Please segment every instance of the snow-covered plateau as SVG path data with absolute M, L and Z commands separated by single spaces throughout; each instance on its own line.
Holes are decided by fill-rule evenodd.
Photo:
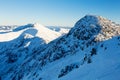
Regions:
M 120 71 L 120 25 L 107 19 L 100 16 L 91 15 L 87 15 L 77 21 L 74 27 L 65 29 L 67 28 L 51 27 L 53 26 L 46 27 L 42 25 L 35 23 L 37 24 L 30 24 L 22 26 L 0 26 L 0 80 L 120 80 L 120 75 L 119 77 Z

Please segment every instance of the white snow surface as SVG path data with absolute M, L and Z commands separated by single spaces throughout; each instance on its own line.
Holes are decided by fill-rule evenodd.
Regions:
M 47 43 L 55 39 L 60 36 L 61 36 L 61 34 L 52 30 L 51 30 L 40 24 L 36 23 L 32 25 L 34 26 L 33 27 L 29 26 L 31 27 L 28 26 L 27 28 L 16 31 L 12 31 L 4 34 L 0 34 L 0 42 L 8 41 L 13 40 L 19 37 L 22 33 L 27 34 L 29 34 L 34 37 L 35 36 L 39 37 L 45 40 L 46 44 Z M 35 30 L 32 30 L 33 29 Z M 24 32 L 25 31 L 27 32 Z
M 1 52 L 0 55 L 0 67 L 1 65 L 0 72 L 0 79 L 5 80 L 120 80 L 120 75 L 119 77 L 120 71 L 120 25 L 116 24 L 113 22 L 107 19 L 100 16 L 88 15 L 78 21 L 72 29 L 66 34 L 58 38 L 57 37 L 62 34 L 52 31 L 39 24 L 34 24 L 34 27 L 27 27 L 27 28 L 18 30 L 17 32 L 21 32 L 24 34 L 18 34 L 20 35 L 24 35 L 24 39 L 17 39 L 21 41 L 19 42 L 24 44 L 20 45 L 14 45 L 18 47 L 17 48 L 3 49 L 7 46 L 1 46 L 4 44 L 4 37 L 2 42 L 0 42 L 2 44 L 0 47 Z M 16 56 L 14 57 L 8 54 L 18 54 L 17 59 L 19 60 L 16 60 Z M 44 40 L 49 43 L 45 45 L 43 40 Z M 18 37 L 19 36 L 12 38 L 14 39 Z M 8 34 L 12 33 L 13 32 L 9 32 Z M 39 40 L 38 44 L 36 42 Z M 10 43 L 11 45 L 14 43 Z M 9 61 L 10 58 L 11 63 Z M 8 61 L 9 63 L 5 62 Z
M 16 32 L 4 33 L 6 34 L 0 34 L 0 42 L 10 41 L 11 40 L 15 39 L 20 36 L 20 35 L 24 30 Z
M 36 23 L 37 24 L 34 24 L 35 29 L 39 30 L 38 31 L 36 35 L 37 36 L 43 38 L 47 43 L 59 37 L 60 35 L 61 37 L 61 34 L 57 32 L 51 30 L 40 24 Z

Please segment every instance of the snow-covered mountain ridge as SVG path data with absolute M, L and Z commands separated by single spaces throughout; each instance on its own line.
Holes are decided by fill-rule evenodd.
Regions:
M 45 47 L 47 43 L 58 37 L 62 35 L 62 34 L 59 33 L 51 30 L 47 28 L 42 25 L 38 24 L 30 24 L 22 26 L 21 26 L 10 29 L 6 31 L 6 28 L 4 31 L 6 33 L 1 33 L 0 36 L 0 67 L 1 65 L 0 72 L 0 77 L 7 74 L 10 71 L 16 69 L 16 67 L 22 63 L 26 58 L 33 55 L 33 53 L 38 52 L 36 51 L 41 51 Z M 2 29 L 0 30 L 3 31 Z
M 17 27 L 14 29 L 12 30 L 14 31 L 8 32 L 5 34 L 0 34 L 1 40 L 0 38 L 0 42 L 5 41 L 9 41 L 14 39 L 20 36 L 22 32 L 22 35 L 27 35 L 28 34 L 32 36 L 36 36 L 44 39 L 46 43 L 47 42 L 48 43 L 49 42 L 61 35 L 60 33 L 54 31 L 49 29 L 42 25 L 35 23 L 37 24 L 30 24 L 22 26 Z M 50 34 L 52 35 L 49 35 Z
M 119 27 L 120 25 L 116 24 L 113 22 L 100 16 L 95 16 L 93 17 L 92 15 L 88 15 L 78 21 L 75 26 L 77 27 L 73 27 L 75 28 L 71 30 L 72 33 L 72 30 L 77 30 L 73 32 L 81 32 L 79 33 L 83 36 L 84 34 L 84 37 L 88 34 L 92 35 L 90 34 L 96 34 L 96 40 L 101 41 L 103 41 L 109 39 L 114 36 L 120 35 L 120 28 Z M 74 35 L 76 34 L 78 33 L 74 33 Z
M 6 80 L 119 80 L 120 78 L 119 76 L 120 70 L 120 25 L 116 24 L 113 22 L 109 20 L 99 16 L 87 15 L 78 21 L 75 25 L 69 32 L 69 33 L 52 41 L 41 48 L 37 48 L 36 51 L 32 52 L 30 56 L 28 56 L 17 66 L 9 68 L 5 67 L 4 69 L 7 68 L 8 70 L 4 73 L 0 73 L 1 79 Z M 17 54 L 16 53 L 20 54 L 24 54 L 23 52 L 19 51 L 13 53 Z M 3 58 L 8 58 L 3 55 L 1 55 L 1 62 Z M 3 61 L 1 65 L 2 65 L 6 64 Z M 27 54 L 29 53 L 28 50 L 26 50 Z M 3 69 L 4 68 L 0 69 L 3 70 Z M 23 50 L 24 52 L 24 47 Z M 9 64 L 12 65 L 14 64 Z

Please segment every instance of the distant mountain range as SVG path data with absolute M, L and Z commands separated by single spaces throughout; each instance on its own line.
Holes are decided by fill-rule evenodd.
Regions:
M 74 27 L 60 27 L 48 26 L 46 27 L 42 25 L 38 24 L 30 24 L 22 26 L 15 26 L 8 28 L 1 26 L 0 29 L 0 67 L 1 65 L 0 72 L 0 80 L 119 80 L 120 78 L 119 74 L 120 72 L 120 25 L 107 19 L 100 16 L 90 15 L 86 15 L 75 24 Z

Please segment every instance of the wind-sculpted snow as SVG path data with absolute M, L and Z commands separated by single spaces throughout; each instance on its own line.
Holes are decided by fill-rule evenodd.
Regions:
M 35 48 L 34 52 L 31 51 L 31 54 L 25 58 L 19 66 L 12 68 L 11 68 L 4 73 L 0 74 L 1 75 L 1 79 L 6 80 L 10 79 L 11 80 L 118 80 L 120 79 L 119 75 L 120 71 L 119 65 L 120 67 L 120 26 L 111 21 L 100 16 L 87 15 L 78 21 L 72 29 L 66 34 L 65 35 L 55 39 L 44 46 L 44 40 L 42 40 L 43 46 L 44 47 Z M 32 33 L 32 31 L 24 31 L 26 32 L 33 36 L 41 32 L 37 31 L 35 32 L 33 29 L 33 31 L 36 33 Z M 23 51 L 32 43 L 28 41 L 28 43 L 25 42 L 25 44 L 22 42 L 24 46 Z M 5 56 L 6 55 L 1 55 L 1 62 L 4 57 L 7 61 L 10 58 L 5 58 Z M 14 53 L 11 55 L 13 56 L 12 61 L 18 63 L 16 59 L 13 55 Z M 27 50 L 26 51 L 28 55 L 31 49 Z M 44 31 L 48 30 L 42 27 L 42 30 Z M 20 51 L 16 51 L 19 52 L 16 54 L 21 54 Z M 37 46 L 38 42 L 34 47 L 39 46 L 38 44 Z M 41 35 L 41 36 L 45 37 L 45 33 L 44 35 Z M 50 31 L 47 33 L 46 31 L 47 36 Z M 39 24 L 35 24 L 34 26 L 35 26 Z M 31 37 L 29 38 L 33 38 L 35 37 Z M 48 38 L 44 38 L 45 40 Z M 5 53 L 1 52 L 4 54 L 7 54 Z M 5 63 L 4 61 L 2 65 Z M 37 42 L 36 39 L 35 42 Z M 3 70 L 3 69 L 4 68 L 0 69 Z

